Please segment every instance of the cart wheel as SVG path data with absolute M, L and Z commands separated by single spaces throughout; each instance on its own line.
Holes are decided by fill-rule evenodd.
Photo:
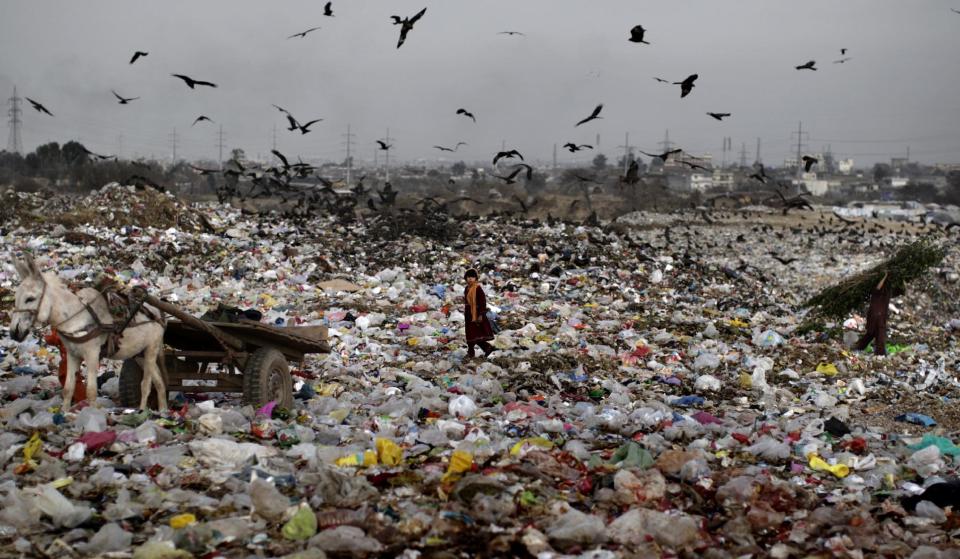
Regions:
M 133 358 L 124 360 L 120 373 L 119 382 L 119 394 L 121 406 L 127 408 L 139 408 L 141 397 L 141 383 L 143 376 L 143 370 L 139 363 Z M 159 409 L 159 404 L 156 392 L 152 392 L 148 400 L 148 408 L 155 410 Z
M 275 349 L 264 347 L 256 350 L 247 361 L 243 376 L 243 387 L 244 403 L 256 406 L 261 406 L 271 401 L 276 401 L 278 405 L 289 410 L 293 408 L 293 385 L 287 360 L 283 353 Z

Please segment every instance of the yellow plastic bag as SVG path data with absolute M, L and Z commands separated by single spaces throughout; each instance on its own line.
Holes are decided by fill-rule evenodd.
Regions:
M 295 514 L 282 528 L 282 534 L 286 539 L 296 541 L 306 540 L 316 534 L 318 527 L 318 522 L 315 513 L 307 503 L 302 503 Z
M 22 474 L 31 471 L 37 467 L 38 465 L 34 458 L 34 457 L 42 448 L 43 442 L 39 434 L 35 431 L 23 448 L 23 463 L 18 466 L 15 470 L 15 474 Z
M 458 479 L 461 474 L 470 470 L 473 466 L 473 455 L 467 451 L 455 450 L 452 455 L 446 472 L 441 479 L 442 484 Z
M 808 456 L 810 468 L 817 471 L 825 471 L 830 473 L 839 478 L 843 478 L 849 475 L 850 471 L 849 467 L 843 464 L 831 465 L 821 458 L 815 453 L 810 453 Z
M 363 452 L 351 454 L 340 458 L 335 461 L 336 466 L 361 466 L 366 467 L 378 465 L 378 458 L 377 451 L 373 450 L 367 450 Z
M 537 448 L 545 450 L 551 450 L 555 445 L 550 441 L 542 437 L 535 437 L 533 438 L 526 438 L 519 441 L 510 449 L 510 455 L 517 456 L 528 451 Z
M 379 460 L 384 466 L 398 466 L 402 461 L 403 455 L 403 451 L 397 444 L 390 440 L 385 438 L 376 438 L 375 443 Z
M 171 528 L 176 529 L 181 529 L 196 523 L 197 520 L 194 514 L 190 513 L 185 513 L 183 514 L 177 515 L 171 518 L 169 522 Z
M 831 377 L 837 375 L 839 372 L 835 365 L 831 363 L 819 363 L 816 368 L 816 372 L 826 375 Z

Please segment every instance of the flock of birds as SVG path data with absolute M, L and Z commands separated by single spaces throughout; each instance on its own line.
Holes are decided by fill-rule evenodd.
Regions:
M 229 178 L 249 178 L 254 186 L 260 188 L 260 193 L 248 192 L 246 196 L 270 195 L 289 190 L 291 178 L 308 178 L 315 168 L 302 162 L 291 164 L 283 154 L 273 149 L 273 154 L 282 162 L 278 166 L 246 169 L 240 161 L 233 161 L 222 170 L 194 168 L 202 175 L 220 173 Z M 498 151 L 492 161 L 496 171 L 493 176 L 507 184 L 514 184 L 519 174 L 525 172 L 526 180 L 531 180 L 534 171 L 517 149 Z M 394 14 L 389 18 L 394 26 L 399 26 L 398 49 L 404 45 L 414 28 L 426 15 L 427 7 L 405 18 Z M 678 162 L 693 169 L 707 170 L 697 157 L 678 148 L 659 153 L 639 152 L 666 163 L 670 157 L 684 156 Z M 277 105 L 273 105 L 287 121 L 287 130 L 305 135 L 311 132 L 311 127 L 323 121 L 323 119 L 300 120 L 288 110 Z M 699 75 L 694 73 L 679 81 L 658 77 L 652 78 L 660 83 L 680 86 L 680 98 L 687 98 L 695 88 Z M 170 76 L 180 80 L 192 91 L 199 87 L 218 88 L 216 83 L 173 72 Z M 653 45 L 647 38 L 648 30 L 641 25 L 635 25 L 629 31 L 628 41 L 640 45 Z M 623 176 L 619 177 L 620 183 L 633 186 L 639 182 L 639 163 L 634 159 Z M 599 103 L 590 114 L 572 125 L 576 128 L 602 118 L 604 103 Z M 25 97 L 35 111 L 53 118 L 55 114 L 42 103 L 30 97 Z M 568 142 L 562 146 L 571 153 L 593 149 L 593 145 Z M 760 164 L 757 171 L 749 177 L 765 184 L 772 180 Z M 120 105 L 129 105 L 141 97 L 127 97 L 111 89 L 112 93 Z M 433 148 L 443 152 L 455 152 L 467 142 L 458 141 L 453 147 L 434 144 Z M 477 123 L 477 117 L 470 109 L 460 107 L 454 113 Z M 817 71 L 815 59 L 795 66 L 796 71 Z M 321 28 L 314 26 L 286 37 L 303 39 Z M 818 163 L 818 158 L 805 154 L 802 159 L 806 172 Z M 149 56 L 149 52 L 136 50 L 129 61 L 130 66 Z M 512 160 L 516 158 L 520 161 L 501 173 L 497 164 L 502 160 Z M 729 112 L 711 112 L 705 114 L 720 122 L 733 115 Z M 840 57 L 833 63 L 842 64 L 851 60 L 847 48 L 840 48 Z M 328 0 L 323 7 L 323 17 L 334 17 L 333 2 Z M 191 126 L 204 122 L 214 123 L 209 116 L 201 114 L 194 119 Z M 376 140 L 379 150 L 387 151 L 394 147 L 385 140 Z M 102 160 L 115 157 L 86 151 L 90 157 Z M 509 36 L 524 36 L 524 32 L 510 30 L 497 33 Z M 331 192 L 329 181 L 317 176 L 325 187 L 324 191 Z M 355 189 L 363 193 L 362 180 Z M 301 199 L 309 198 L 306 194 L 301 193 Z M 787 186 L 776 182 L 778 188 Z M 369 206 L 375 207 L 371 198 Z

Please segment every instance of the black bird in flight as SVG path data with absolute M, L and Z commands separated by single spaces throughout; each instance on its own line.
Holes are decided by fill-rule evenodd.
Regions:
M 795 67 L 796 70 L 804 70 L 804 69 L 816 71 L 817 69 L 815 66 L 815 60 L 811 60 L 801 65 Z
M 526 177 L 525 177 L 528 181 L 532 179 L 533 172 L 533 168 L 531 166 L 524 163 L 516 164 L 517 169 L 526 169 Z
M 630 164 L 625 176 L 621 178 L 622 182 L 632 185 L 639 182 L 639 165 L 637 161 L 633 160 Z M 579 175 L 577 178 L 583 180 Z
M 844 55 L 845 55 L 848 49 L 846 48 L 840 48 L 842 57 Z M 960 13 L 959 11 L 958 13 Z
M 516 31 L 502 31 L 497 34 L 502 34 L 514 36 L 514 35 L 525 36 L 525 33 Z
M 204 115 L 199 115 L 192 124 L 191 126 L 192 126 L 198 123 L 198 122 L 205 121 L 213 123 L 212 119 Z
M 785 258 L 780 256 L 774 252 L 768 253 L 777 261 L 784 265 L 788 265 L 793 262 L 799 259 L 796 257 L 789 257 Z
M 150 53 L 146 52 L 140 51 L 135 51 L 135 52 L 129 62 L 129 64 L 132 64 L 138 60 L 139 58 L 147 56 Z
M 692 169 L 700 169 L 705 171 L 709 171 L 710 170 L 701 165 L 686 161 L 681 161 L 681 163 L 688 166 Z
M 536 206 L 541 200 L 538 199 L 533 200 L 529 207 L 526 202 L 518 196 L 514 195 L 513 197 L 519 204 L 524 214 L 528 213 L 530 209 Z
M 380 140 L 375 140 L 377 141 L 375 142 L 379 144 L 379 149 L 386 151 L 392 148 L 392 144 L 390 145 L 386 144 L 384 141 Z
M 307 34 L 320 29 L 320 27 L 314 27 L 299 33 L 295 33 L 287 38 L 290 39 L 296 37 L 305 38 Z
M 289 115 L 291 113 L 285 109 L 281 107 L 274 104 L 271 105 L 276 108 L 281 112 Z
M 698 74 L 694 74 L 689 76 L 681 82 L 674 82 L 674 85 L 681 85 L 681 98 L 686 97 L 692 90 L 694 86 L 694 82 L 698 79 Z
M 50 117 L 54 115 L 45 107 L 40 103 L 29 98 L 25 98 L 32 106 L 36 111 L 48 114 Z
M 323 15 L 325 16 L 332 17 L 334 16 L 332 9 L 332 1 L 328 1 L 325 5 L 324 7 L 324 11 Z
M 123 105 L 127 104 L 131 101 L 139 99 L 139 97 L 129 98 L 125 98 L 121 96 L 116 92 L 112 89 L 111 91 L 119 101 L 119 104 Z
M 493 165 L 496 165 L 499 160 L 503 158 L 508 158 L 519 157 L 519 159 L 524 160 L 523 156 L 517 150 L 513 149 L 508 151 L 501 151 L 497 153 L 493 159 Z
M 590 121 L 594 119 L 603 118 L 598 116 L 603 107 L 603 103 L 597 105 L 591 114 L 591 115 L 578 122 L 575 126 L 576 127 L 580 125 Z
M 759 171 L 749 176 L 749 178 L 755 179 L 764 184 L 766 184 L 767 179 L 767 175 L 765 173 L 765 169 L 762 164 L 758 164 L 759 168 Z
M 423 8 L 422 10 L 410 18 L 405 18 L 401 19 L 397 16 L 391 16 L 394 20 L 394 25 L 398 24 L 401 25 L 400 35 L 397 46 L 398 50 L 404 43 L 408 33 L 412 30 L 414 25 L 426 12 L 426 8 Z
M 202 176 L 219 173 L 221 170 L 213 169 L 206 169 L 190 165 L 191 168 L 196 171 Z
M 515 178 L 522 170 L 522 168 L 518 167 L 506 176 L 502 176 L 493 174 L 494 177 L 505 181 L 506 184 L 513 184 L 516 182 Z
M 301 132 L 301 134 L 306 134 L 311 130 L 307 129 L 312 125 L 316 123 L 320 122 L 324 119 L 316 119 L 303 124 L 298 124 L 297 127 Z
M 103 155 L 95 153 L 89 150 L 84 146 L 81 145 L 81 149 L 83 150 L 86 155 L 91 156 L 97 158 L 101 160 L 114 159 L 116 158 L 116 156 L 108 155 Z
M 289 113 L 285 114 L 289 124 L 287 128 L 288 131 L 292 131 L 299 128 L 299 124 L 295 118 Z
M 671 83 L 669 80 L 660 78 L 658 77 L 654 77 L 652 78 L 661 83 Z
M 459 108 L 456 112 L 456 114 L 461 115 L 463 115 L 470 118 L 475 122 L 476 122 L 475 115 L 463 108 Z
M 956 13 L 960 14 L 960 10 L 955 9 L 951 8 L 951 12 L 952 11 Z
M 707 112 L 708 115 L 715 119 L 721 122 L 723 118 L 731 116 L 731 113 L 723 113 Z
M 662 162 L 666 162 L 670 156 L 678 153 L 682 153 L 683 149 L 672 149 L 674 150 L 669 150 L 661 154 L 653 154 L 637 150 L 641 153 L 650 157 L 655 157 L 661 159 Z
M 574 153 L 580 150 L 587 149 L 593 149 L 592 145 L 583 144 L 579 145 L 569 142 L 563 145 L 564 148 L 568 149 L 569 152 Z
M 850 57 L 843 57 L 843 58 L 833 61 L 834 64 L 840 64 L 845 63 L 845 62 L 850 60 L 852 58 Z
M 216 88 L 218 86 L 215 84 L 210 82 L 198 80 L 193 79 L 187 76 L 178 74 L 170 74 L 174 77 L 176 77 L 184 81 L 186 85 L 192 89 L 194 89 L 196 85 L 200 85 L 205 86 Z
M 819 162 L 817 158 L 810 156 L 805 155 L 801 158 L 804 163 L 805 172 L 809 172 L 813 165 Z
M 637 25 L 632 28 L 630 32 L 631 36 L 628 40 L 631 42 L 647 44 L 651 44 L 644 40 L 644 35 L 646 30 L 640 25 Z
M 434 145 L 433 147 L 441 151 L 453 152 L 457 151 L 460 145 L 467 145 L 466 142 L 458 142 L 455 146 L 454 148 L 444 147 L 445 146 Z

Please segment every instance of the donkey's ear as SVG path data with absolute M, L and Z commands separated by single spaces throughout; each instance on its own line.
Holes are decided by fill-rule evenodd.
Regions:
M 14 265 L 15 269 L 21 280 L 25 279 L 30 276 L 30 272 L 28 266 L 22 261 L 18 259 L 14 259 Z
M 24 262 L 25 268 L 28 273 L 29 277 L 40 277 L 41 273 L 35 261 L 32 256 L 28 254 L 25 258 Z

